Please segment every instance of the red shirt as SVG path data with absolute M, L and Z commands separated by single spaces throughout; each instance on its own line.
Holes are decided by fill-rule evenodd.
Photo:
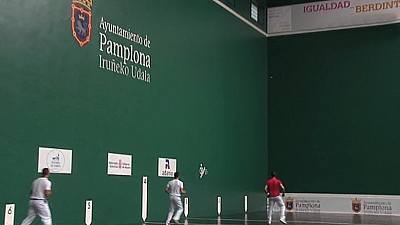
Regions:
M 276 177 L 270 178 L 272 179 L 267 180 L 266 184 L 268 189 L 269 197 L 276 197 L 280 195 L 281 191 L 282 187 L 281 189 L 282 182 L 278 179 Z

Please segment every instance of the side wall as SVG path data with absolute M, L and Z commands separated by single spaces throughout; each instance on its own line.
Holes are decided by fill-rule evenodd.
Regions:
M 398 130 L 400 126 L 400 91 L 399 84 L 400 80 L 397 62 L 400 56 L 398 49 L 400 45 L 400 25 L 375 27 L 268 38 L 268 67 L 270 78 L 268 84 L 268 128 L 269 170 L 277 170 L 285 182 L 289 192 L 357 193 L 368 194 L 398 194 L 400 183 L 397 179 L 393 179 L 398 168 L 397 159 L 399 155 L 400 141 Z
M 241 213 L 243 209 L 243 195 L 249 194 L 249 210 L 258 210 L 263 208 L 262 190 L 267 168 L 265 136 L 266 82 L 266 39 L 211 1 L 193 1 L 188 4 L 186 0 L 163 1 L 149 0 L 137 1 L 123 0 L 111 3 L 103 0 L 95 0 L 93 6 L 92 37 L 90 43 L 80 48 L 71 34 L 71 2 L 42 0 L 36 1 L 0 1 L 0 26 L 2 37 L 0 48 L 0 93 L 1 111 L 0 143 L 1 169 L 0 201 L 3 205 L 8 202 L 16 203 L 16 224 L 20 223 L 27 211 L 27 203 L 31 182 L 37 175 L 38 146 L 73 149 L 73 171 L 71 175 L 52 174 L 54 195 L 50 202 L 54 221 L 59 225 L 81 224 L 84 220 L 84 199 L 94 199 L 94 224 L 121 224 L 136 223 L 141 220 L 141 176 L 149 176 L 149 220 L 164 220 L 167 212 L 168 200 L 163 190 L 168 179 L 157 177 L 157 157 L 176 158 L 190 199 L 190 216 L 216 216 L 216 195 L 223 196 L 223 214 Z M 100 24 L 102 16 L 106 21 L 147 37 L 152 41 L 149 49 L 108 32 L 107 38 L 151 55 L 151 68 L 139 67 L 151 74 L 151 83 L 145 82 L 100 68 L 99 55 L 117 63 L 124 61 L 100 50 Z M 107 152 L 133 154 L 133 175 L 129 177 L 107 175 Z M 208 168 L 208 175 L 200 181 L 198 174 L 200 162 Z M 4 214 L 0 212 L 0 222 Z

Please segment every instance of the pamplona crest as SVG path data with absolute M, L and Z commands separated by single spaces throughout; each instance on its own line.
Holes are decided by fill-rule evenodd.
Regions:
M 92 12 L 93 0 L 72 0 L 71 10 L 72 12 L 71 18 L 72 32 L 74 38 L 78 43 L 81 47 L 82 47 L 89 42 L 91 38 L 92 24 Z
M 358 213 L 361 211 L 361 199 L 357 198 L 353 198 L 355 199 L 352 199 L 352 208 L 353 212 Z
M 287 197 L 286 199 L 286 203 L 285 205 L 287 210 L 293 210 L 294 202 L 294 198 L 292 197 Z

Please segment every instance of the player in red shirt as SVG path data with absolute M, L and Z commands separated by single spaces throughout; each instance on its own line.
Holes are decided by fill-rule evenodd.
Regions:
M 283 195 L 284 197 L 285 189 L 281 181 L 276 177 L 276 173 L 272 171 L 271 176 L 271 177 L 266 183 L 265 188 L 265 192 L 269 201 L 268 208 L 269 206 L 268 220 L 268 224 L 272 224 L 272 218 L 273 208 L 275 204 L 276 202 L 280 208 L 281 215 L 280 216 L 280 222 L 284 224 L 287 224 L 285 217 L 285 206 L 282 197 Z

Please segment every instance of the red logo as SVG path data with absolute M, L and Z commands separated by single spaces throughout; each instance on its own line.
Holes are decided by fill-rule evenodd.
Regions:
M 285 205 L 287 210 L 293 210 L 294 202 L 294 198 L 290 197 L 287 197 L 286 199 L 286 203 Z
M 352 200 L 352 208 L 353 212 L 358 213 L 361 211 L 361 199 L 355 198 L 353 199 Z

